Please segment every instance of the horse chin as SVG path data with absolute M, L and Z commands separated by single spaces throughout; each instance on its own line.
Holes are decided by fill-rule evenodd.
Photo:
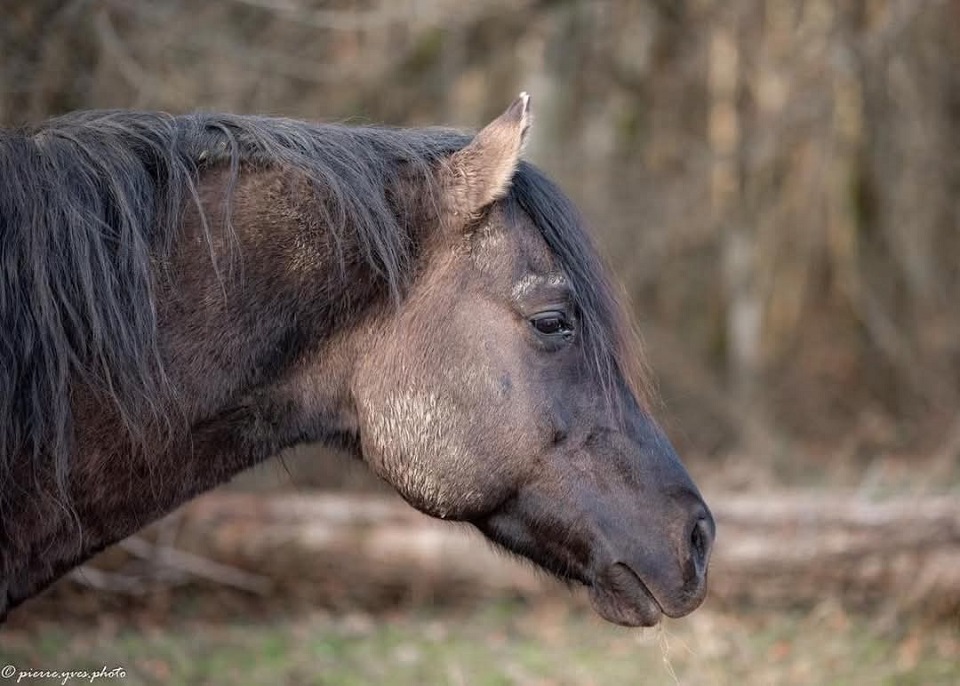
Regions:
M 650 627 L 659 623 L 663 612 L 660 606 L 641 579 L 626 565 L 618 563 L 610 566 L 597 575 L 589 589 L 589 595 L 592 607 L 603 618 L 613 623 L 630 627 Z

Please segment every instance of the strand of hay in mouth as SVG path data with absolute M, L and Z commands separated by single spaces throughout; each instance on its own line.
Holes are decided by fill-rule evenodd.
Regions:
M 662 661 L 667 672 L 677 686 L 680 686 L 680 682 L 672 663 L 670 659 L 670 648 L 669 641 L 667 637 L 667 631 L 662 622 L 657 625 L 658 637 L 658 642 L 661 652 Z

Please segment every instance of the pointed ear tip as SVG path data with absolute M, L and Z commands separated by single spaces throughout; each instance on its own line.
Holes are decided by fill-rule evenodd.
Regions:
M 518 95 L 518 100 L 521 105 L 521 110 L 524 115 L 529 115 L 531 97 L 527 91 L 523 91 Z
M 508 115 L 514 118 L 522 120 L 530 118 L 530 96 L 526 91 L 522 91 L 518 96 L 511 104 L 507 111 Z

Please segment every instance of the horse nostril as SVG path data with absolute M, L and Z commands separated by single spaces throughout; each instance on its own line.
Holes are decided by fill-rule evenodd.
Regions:
M 699 576 L 702 576 L 706 570 L 706 565 L 709 554 L 712 541 L 712 537 L 709 520 L 705 516 L 701 516 L 695 521 L 690 534 L 690 539 L 691 551 L 694 563 Z

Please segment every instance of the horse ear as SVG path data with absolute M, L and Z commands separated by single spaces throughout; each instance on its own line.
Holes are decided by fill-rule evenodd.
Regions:
M 490 204 L 506 195 L 519 161 L 531 120 L 529 95 L 524 91 L 503 113 L 480 131 L 468 145 L 451 156 L 447 170 L 449 177 L 448 191 L 452 210 L 458 216 L 474 215 Z

